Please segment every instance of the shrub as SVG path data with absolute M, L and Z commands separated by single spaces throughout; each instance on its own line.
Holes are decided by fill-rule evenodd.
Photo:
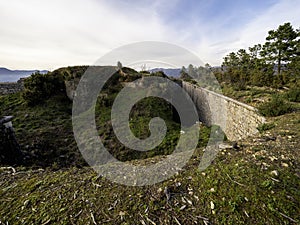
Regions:
M 265 131 L 269 130 L 275 127 L 275 124 L 273 123 L 262 123 L 264 124 L 260 124 L 257 128 L 257 130 L 261 133 Z
M 36 105 L 43 102 L 47 99 L 56 94 L 63 92 L 65 92 L 65 86 L 64 81 L 62 76 L 57 75 L 53 75 L 50 73 L 45 74 L 41 74 L 37 72 L 33 74 L 28 78 L 24 80 L 24 91 L 22 94 L 23 99 L 30 105 Z
M 162 71 L 158 71 L 156 72 L 151 73 L 151 76 L 155 76 L 165 78 L 168 76 Z
M 285 101 L 280 95 L 273 95 L 271 101 L 265 103 L 259 106 L 258 109 L 261 114 L 265 116 L 277 116 L 282 115 L 286 113 L 291 112 L 292 109 L 290 104 Z
M 300 102 L 300 88 L 294 87 L 292 88 L 287 92 L 286 96 L 289 101 L 294 102 Z

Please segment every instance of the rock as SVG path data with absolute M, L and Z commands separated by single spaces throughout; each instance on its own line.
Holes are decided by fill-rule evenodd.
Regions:
M 168 187 L 165 187 L 164 192 L 165 196 L 166 194 L 167 201 L 169 201 L 171 197 L 171 195 L 170 191 Z
M 266 136 L 266 141 L 276 141 L 277 138 L 274 136 Z
M 215 206 L 213 202 L 211 200 L 210 205 L 211 210 L 214 210 L 215 208 Z
M 180 184 L 182 183 L 179 182 L 175 183 L 176 188 L 177 187 L 180 187 L 182 185 Z
M 209 191 L 213 193 L 214 191 L 215 193 L 215 189 L 213 188 L 212 187 Z
M 238 143 L 237 142 L 233 142 L 233 143 L 232 147 L 237 150 L 238 149 L 239 149 Z
M 276 177 L 278 177 L 279 174 L 277 170 L 274 170 L 270 172 L 270 174 Z
M 186 205 L 183 205 L 180 209 L 180 211 L 184 210 L 186 207 Z
M 223 150 L 226 149 L 232 149 L 233 147 L 233 146 L 229 144 L 225 144 L 223 143 L 219 145 L 219 149 Z

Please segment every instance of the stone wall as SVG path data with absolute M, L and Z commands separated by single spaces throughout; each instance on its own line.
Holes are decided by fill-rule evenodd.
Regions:
M 186 82 L 182 82 L 182 86 L 185 91 L 189 94 L 196 106 L 199 114 L 199 119 L 205 124 L 209 126 L 214 125 L 219 125 L 222 129 L 226 135 L 228 139 L 233 141 L 245 138 L 245 137 L 253 135 L 258 132 L 257 127 L 261 124 L 265 122 L 265 118 L 259 115 L 255 108 L 225 96 L 208 90 Z
M 21 78 L 21 79 L 16 82 L 3 82 L 1 83 L 0 81 L 0 95 L 4 95 L 16 93 L 22 91 L 24 88 L 24 79 Z

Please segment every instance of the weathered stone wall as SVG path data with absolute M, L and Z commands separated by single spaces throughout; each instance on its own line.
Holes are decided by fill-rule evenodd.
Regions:
M 23 90 L 24 88 L 24 84 L 23 79 L 21 79 L 16 82 L 4 82 L 0 83 L 0 95 L 5 95 L 19 92 Z
M 205 124 L 209 126 L 214 124 L 220 126 L 226 135 L 228 139 L 233 141 L 245 138 L 245 137 L 253 135 L 258 132 L 257 127 L 261 124 L 265 122 L 265 118 L 259 115 L 255 108 L 225 96 L 208 90 L 186 82 L 182 82 L 182 86 L 186 92 L 190 95 L 196 106 L 199 114 L 199 119 Z

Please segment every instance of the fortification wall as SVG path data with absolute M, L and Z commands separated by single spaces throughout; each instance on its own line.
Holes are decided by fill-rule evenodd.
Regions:
M 220 126 L 226 135 L 228 139 L 233 141 L 245 138 L 245 137 L 254 135 L 258 132 L 257 127 L 261 124 L 265 122 L 265 118 L 259 115 L 255 108 L 225 96 L 208 90 L 186 82 L 182 82 L 182 86 L 185 91 L 189 94 L 196 106 L 199 114 L 199 119 L 205 124 L 209 126 L 214 124 Z
M 0 95 L 4 95 L 16 93 L 22 91 L 24 88 L 24 84 L 23 79 L 21 79 L 16 82 L 0 82 Z

